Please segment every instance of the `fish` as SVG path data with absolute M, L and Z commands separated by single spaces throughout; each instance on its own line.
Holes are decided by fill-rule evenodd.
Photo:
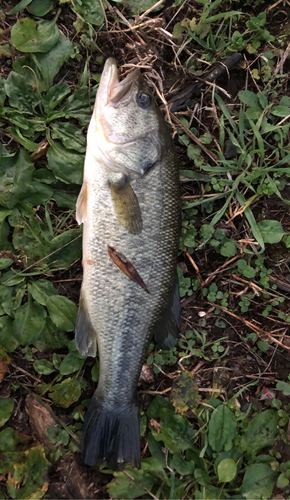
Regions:
M 120 82 L 115 58 L 108 58 L 104 65 L 88 130 L 83 182 L 76 206 L 76 220 L 83 225 L 83 275 L 75 333 L 76 346 L 81 355 L 95 357 L 98 351 L 100 371 L 98 384 L 85 416 L 81 444 L 81 451 L 84 462 L 90 466 L 106 464 L 111 470 L 121 470 L 127 464 L 140 468 L 140 435 L 137 387 L 141 370 L 149 343 L 153 336 L 160 346 L 170 348 L 174 346 L 178 337 L 180 316 L 180 300 L 177 275 L 177 259 L 181 214 L 180 207 L 179 168 L 169 129 L 139 69 L 135 69 Z

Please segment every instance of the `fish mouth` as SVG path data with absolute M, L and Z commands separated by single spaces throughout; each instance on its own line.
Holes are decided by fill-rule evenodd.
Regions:
M 136 81 L 140 78 L 141 74 L 139 69 L 135 69 L 120 82 L 118 78 L 118 73 L 116 61 L 113 57 L 106 60 L 106 62 L 102 74 L 98 91 L 98 98 L 100 98 L 105 106 L 110 104 L 116 107 L 122 103 L 127 102 L 130 96 L 132 87 Z
M 110 108 L 125 107 L 131 100 L 139 87 L 142 87 L 142 76 L 140 70 L 136 68 L 122 80 L 119 82 L 116 60 L 111 57 L 106 60 L 98 88 L 95 109 L 95 113 L 97 137 L 94 135 L 94 149 L 97 149 L 98 154 L 109 169 L 115 172 L 122 172 L 129 177 L 130 180 L 134 180 L 147 173 L 152 165 L 159 161 L 160 157 L 160 151 L 154 161 L 148 163 L 145 160 L 139 171 L 132 169 L 118 161 L 114 156 L 114 149 L 120 147 L 124 151 L 130 147 L 135 145 L 140 139 L 143 139 L 143 135 L 137 135 L 132 138 L 123 135 L 116 127 L 112 127 L 108 122 L 107 113 Z M 145 135 L 156 134 L 155 130 L 147 130 Z

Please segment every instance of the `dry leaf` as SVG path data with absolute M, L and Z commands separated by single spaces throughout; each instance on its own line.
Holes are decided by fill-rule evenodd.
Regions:
M 158 433 L 162 432 L 160 430 L 160 425 L 155 419 L 151 419 L 150 422 L 151 426 L 154 428 L 157 433 Z
M 290 420 L 289 418 L 287 429 L 287 435 L 286 436 L 288 441 L 290 441 Z
M 151 367 L 145 364 L 142 367 L 141 373 L 140 375 L 140 379 L 148 383 L 152 383 L 154 380 L 153 372 Z
M 5 353 L 1 353 L 0 362 L 0 382 L 3 380 L 4 376 L 8 369 L 8 365 L 10 364 L 11 360 L 9 356 Z
M 147 287 L 144 282 L 135 268 L 131 263 L 124 255 L 123 253 L 119 252 L 118 252 L 112 247 L 108 246 L 108 253 L 111 259 L 127 277 L 136 283 L 140 286 L 148 293 L 150 293 L 147 288 Z
M 47 436 L 46 432 L 48 428 L 52 426 L 57 427 L 56 423 L 49 411 L 30 393 L 26 398 L 26 410 L 29 416 L 30 423 L 34 433 L 41 444 L 42 443 L 51 449 L 53 445 Z
M 39 143 L 37 151 L 34 151 L 30 156 L 31 160 L 34 161 L 37 159 L 42 158 L 40 157 L 45 156 L 47 151 L 49 147 L 49 144 L 47 140 L 45 139 Z

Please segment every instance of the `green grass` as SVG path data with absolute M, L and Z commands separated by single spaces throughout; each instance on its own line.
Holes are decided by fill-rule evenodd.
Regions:
M 288 33 L 276 29 L 275 18 L 262 2 L 241 2 L 197 0 L 192 11 L 177 0 L 169 12 L 171 21 L 164 32 L 158 32 L 165 51 L 155 68 L 166 68 L 161 59 L 166 56 L 169 69 L 199 76 L 211 64 L 239 50 L 245 55 L 239 71 L 245 76 L 237 97 L 229 102 L 216 86 L 205 86 L 201 97 L 192 99 L 198 111 L 192 123 L 192 111 L 177 115 L 175 140 L 179 155 L 182 186 L 182 226 L 178 272 L 183 309 L 181 334 L 176 348 L 165 352 L 150 344 L 147 361 L 150 376 L 140 387 L 142 444 L 146 450 L 140 471 L 127 466 L 124 472 L 113 472 L 101 467 L 103 485 L 107 483 L 107 495 L 117 498 L 267 499 L 278 493 L 290 496 L 290 462 L 287 458 L 290 379 L 288 372 L 279 378 L 274 356 L 287 357 L 290 314 L 287 278 L 290 245 L 288 188 L 290 172 L 289 124 L 290 98 L 285 93 L 288 63 L 277 58 L 278 49 L 286 50 Z M 153 0 L 113 2 L 114 10 L 99 0 L 55 4 L 52 0 L 23 0 L 9 12 L 1 9 L 0 51 L 6 62 L 0 82 L 0 345 L 0 372 L 6 388 L 0 396 L 0 476 L 0 495 L 4 498 L 49 498 L 50 466 L 61 469 L 60 460 L 78 452 L 83 419 L 99 372 L 99 363 L 78 355 L 73 338 L 81 273 L 81 231 L 74 219 L 75 202 L 82 182 L 86 130 L 91 114 L 107 43 L 113 35 L 119 60 L 123 50 L 128 50 L 128 61 L 140 55 L 142 29 L 128 30 L 128 23 L 138 23 L 138 16 L 156 4 Z M 31 394 L 56 425 L 47 426 L 44 442 L 32 441 L 17 419 L 23 409 L 23 395 Z M 151 25 L 164 10 L 163 4 L 140 20 L 148 36 L 157 36 Z M 128 49 L 124 29 L 137 45 Z

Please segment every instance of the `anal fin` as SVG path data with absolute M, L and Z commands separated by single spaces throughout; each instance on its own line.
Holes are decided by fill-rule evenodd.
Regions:
M 97 350 L 97 334 L 91 322 L 89 314 L 85 305 L 85 301 L 81 293 L 79 306 L 75 330 L 75 336 L 76 346 L 81 356 L 88 356 L 95 357 Z
M 109 183 L 115 213 L 121 225 L 125 227 L 131 234 L 139 234 L 142 230 L 142 216 L 138 200 L 127 176 L 123 175 L 117 180 L 110 180 Z
M 168 303 L 163 312 L 159 320 L 154 328 L 154 334 L 156 342 L 163 348 L 171 349 L 176 345 L 179 334 L 180 328 L 180 314 L 181 310 L 179 288 L 177 273 L 174 281 L 174 285 L 171 292 L 169 296 Z

